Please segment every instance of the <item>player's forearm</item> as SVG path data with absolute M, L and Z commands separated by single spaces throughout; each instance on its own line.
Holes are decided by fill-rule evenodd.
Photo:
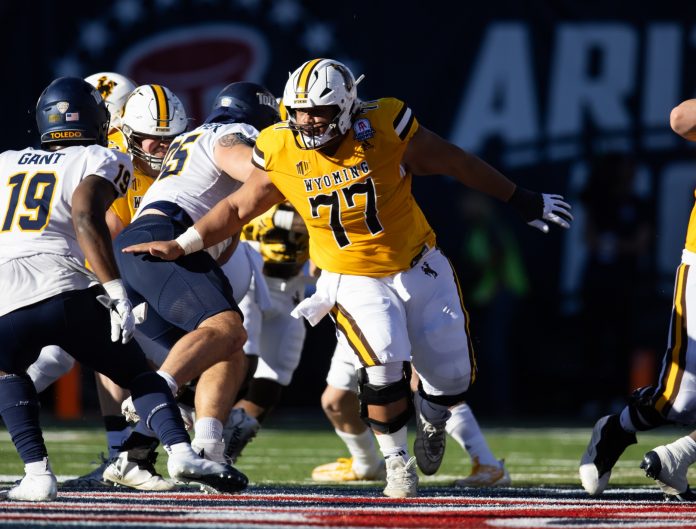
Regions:
M 215 245 L 228 238 L 240 231 L 243 226 L 237 207 L 232 203 L 229 197 L 222 200 L 217 204 L 204 216 L 193 225 L 202 238 L 205 248 Z
M 114 258 L 111 238 L 103 213 L 87 211 L 83 212 L 73 211 L 73 220 L 78 242 L 90 266 L 102 284 L 121 277 Z
M 464 152 L 459 158 L 458 164 L 452 167 L 451 172 L 447 173 L 452 175 L 459 181 L 471 188 L 487 194 L 504 202 L 508 201 L 514 192 L 516 185 L 497 170 L 479 158 L 472 154 Z

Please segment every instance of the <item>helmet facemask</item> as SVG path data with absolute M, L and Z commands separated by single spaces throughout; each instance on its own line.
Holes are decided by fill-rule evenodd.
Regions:
M 176 136 L 158 136 L 158 137 L 140 134 L 136 133 L 131 130 L 127 132 L 128 126 L 124 125 L 123 130 L 128 146 L 128 150 L 134 158 L 140 159 L 155 171 L 160 172 L 166 151 L 161 157 L 145 152 L 142 147 L 143 140 L 149 139 L 153 139 L 171 144 Z
M 296 120 L 296 115 L 297 109 L 289 109 L 288 114 L 289 119 L 288 124 L 289 128 L 298 133 L 296 137 L 301 144 L 302 148 L 312 150 L 321 148 L 326 146 L 333 140 L 343 135 L 340 131 L 339 125 L 340 117 L 340 108 L 336 107 L 336 114 L 330 122 L 326 126 L 325 130 L 319 134 L 315 131 L 322 125 L 312 124 L 299 124 Z

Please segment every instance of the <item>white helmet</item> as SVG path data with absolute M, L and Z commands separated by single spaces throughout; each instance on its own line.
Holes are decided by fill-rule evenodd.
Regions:
M 135 157 L 139 158 L 147 163 L 155 170 L 161 170 L 162 159 L 145 153 L 141 147 L 142 140 L 146 138 L 154 138 L 171 141 L 178 135 L 186 131 L 188 122 L 185 110 L 179 98 L 165 86 L 152 84 L 138 86 L 130 95 L 125 105 L 122 120 L 122 130 L 127 140 L 129 152 Z
M 119 128 L 121 124 L 121 120 L 123 108 L 130 93 L 136 88 L 136 84 L 131 80 L 124 76 L 113 72 L 99 72 L 85 78 L 85 80 L 97 89 L 101 94 L 105 101 L 111 116 L 110 125 L 113 128 Z
M 335 137 L 342 135 L 350 129 L 355 114 L 359 105 L 356 86 L 362 80 L 363 76 L 356 80 L 350 70 L 343 64 L 335 60 L 318 58 L 306 62 L 299 68 L 291 73 L 284 90 L 283 103 L 287 109 L 290 128 L 299 132 L 298 136 L 306 149 L 315 149 L 319 148 Z M 325 132 L 320 136 L 316 136 L 306 129 L 297 124 L 295 118 L 295 110 L 310 108 L 317 106 L 336 106 L 338 110 L 337 114 Z

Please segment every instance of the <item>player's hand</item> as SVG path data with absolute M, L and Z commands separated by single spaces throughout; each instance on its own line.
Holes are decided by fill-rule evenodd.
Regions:
M 174 260 L 184 255 L 184 249 L 174 240 L 168 241 L 155 241 L 137 244 L 126 247 L 122 249 L 122 253 L 147 253 L 158 258 L 169 261 Z
M 571 206 L 563 200 L 562 195 L 552 194 L 544 194 L 527 190 L 518 186 L 508 202 L 513 207 L 516 209 L 525 222 L 545 233 L 549 233 L 549 226 L 546 221 L 551 222 L 565 229 L 569 228 L 573 218 L 570 212 Z
M 120 339 L 122 344 L 126 344 L 132 337 L 135 329 L 136 321 L 130 301 L 127 299 L 113 299 L 106 295 L 98 295 L 97 300 L 104 306 L 109 309 L 111 322 L 111 338 L 112 342 L 116 342 Z

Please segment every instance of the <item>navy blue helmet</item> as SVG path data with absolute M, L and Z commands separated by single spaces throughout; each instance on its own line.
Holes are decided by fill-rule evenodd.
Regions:
M 91 84 L 80 78 L 74 77 L 62 77 L 51 82 L 41 95 L 36 105 L 36 121 L 42 145 L 61 144 L 65 145 L 74 144 L 97 144 L 106 147 L 110 116 L 105 103 L 101 95 Z
M 215 99 L 212 111 L 206 119 L 206 123 L 245 123 L 251 125 L 260 131 L 270 125 L 280 120 L 278 104 L 274 96 L 266 89 L 260 85 L 249 82 L 236 82 L 228 85 L 219 92 Z

